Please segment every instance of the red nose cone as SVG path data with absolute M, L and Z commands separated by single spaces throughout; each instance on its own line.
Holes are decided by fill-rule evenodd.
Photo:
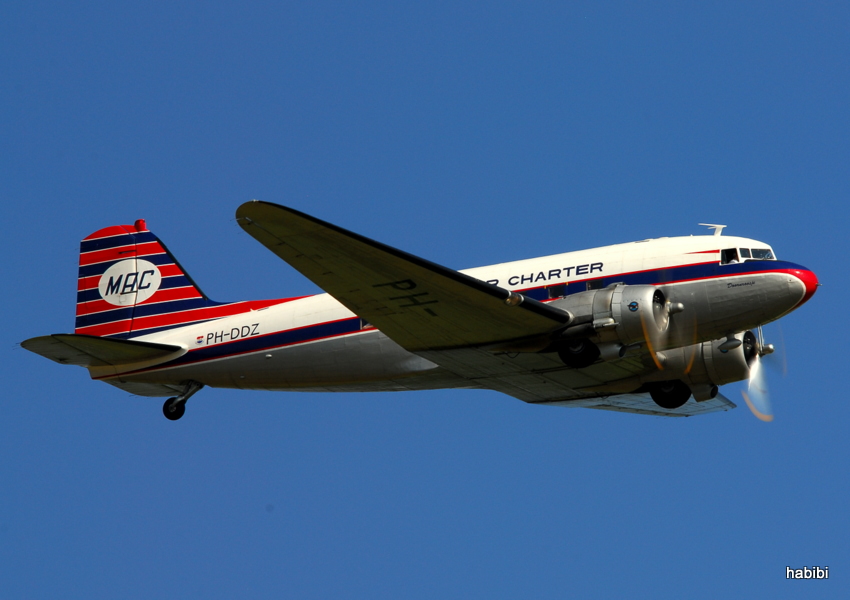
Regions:
M 804 304 L 807 301 L 813 296 L 819 285 L 818 279 L 812 271 L 803 269 L 798 270 L 796 269 L 791 272 L 804 283 L 805 291 L 804 296 L 797 306 Z

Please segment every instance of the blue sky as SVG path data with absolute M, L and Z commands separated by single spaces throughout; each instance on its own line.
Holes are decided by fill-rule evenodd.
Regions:
M 653 597 L 846 597 L 850 575 L 847 516 L 850 410 L 845 400 L 845 299 L 850 148 L 850 10 L 842 3 L 718 3 L 700 7 L 669 3 L 421 3 L 413 7 L 390 3 L 87 3 L 84 7 L 30 1 L 0 7 L 0 189 L 4 209 L 4 399 L 0 404 L 0 589 L 4 598 Z M 772 373 L 774 423 L 758 422 L 746 409 L 685 420 L 530 406 L 493 392 L 451 390 L 405 394 L 282 394 L 205 389 L 190 401 L 185 419 L 173 424 L 161 416 L 161 400 L 139 398 L 90 380 L 85 370 L 53 364 L 16 346 L 30 336 L 72 331 L 78 240 L 101 227 L 145 218 L 209 296 L 220 301 L 310 294 L 317 288 L 241 231 L 234 219 L 235 207 L 252 197 L 285 204 L 450 267 L 464 268 L 651 237 L 702 233 L 699 222 L 726 223 L 728 233 L 765 240 L 785 259 L 811 267 L 824 285 L 810 303 L 781 322 L 789 374 Z M 830 581 L 785 582 L 785 566 L 829 565 Z M 740 385 L 723 389 L 737 403 Z

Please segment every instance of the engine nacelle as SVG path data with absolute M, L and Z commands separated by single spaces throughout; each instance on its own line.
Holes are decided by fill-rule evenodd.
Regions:
M 553 306 L 567 311 L 573 315 L 570 328 L 565 331 L 565 338 L 592 338 L 598 345 L 611 344 L 626 346 L 645 342 L 648 337 L 652 343 L 662 336 L 669 326 L 670 307 L 662 290 L 650 285 L 633 285 L 617 284 L 603 289 L 580 292 L 553 302 Z
M 720 349 L 729 339 L 721 339 L 681 348 L 672 349 L 659 352 L 656 356 L 663 369 L 643 379 L 645 381 L 679 379 L 688 383 L 696 395 L 701 395 L 696 392 L 704 388 L 710 390 L 714 387 L 748 379 L 752 362 L 758 350 L 756 337 L 751 330 L 734 335 L 744 343 L 727 350 Z

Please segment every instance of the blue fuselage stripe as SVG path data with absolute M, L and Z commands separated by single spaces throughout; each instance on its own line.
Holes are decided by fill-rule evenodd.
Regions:
M 297 329 L 283 331 L 241 339 L 231 342 L 192 349 L 186 354 L 166 364 L 143 370 L 148 371 L 187 365 L 200 362 L 288 346 L 333 337 L 349 334 L 361 331 L 361 320 L 356 317 L 343 320 L 313 325 Z M 227 329 L 222 332 L 211 332 L 214 337 L 216 333 L 227 333 Z M 201 341 L 205 343 L 207 339 L 205 335 Z M 215 329 L 213 322 L 210 329 Z

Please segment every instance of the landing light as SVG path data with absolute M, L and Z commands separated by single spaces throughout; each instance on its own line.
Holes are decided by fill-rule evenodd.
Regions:
M 517 306 L 521 304 L 524 298 L 522 294 L 514 293 L 516 292 L 511 292 L 509 296 L 504 301 L 506 305 L 511 306 Z

